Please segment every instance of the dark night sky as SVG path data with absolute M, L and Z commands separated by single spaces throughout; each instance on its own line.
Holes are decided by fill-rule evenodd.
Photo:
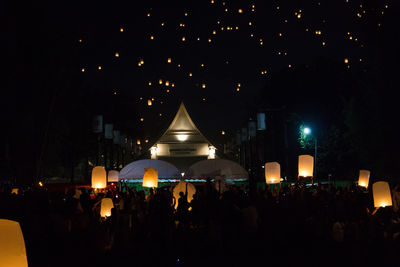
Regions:
M 114 1 L 105 3 L 83 1 L 45 4 L 36 2 L 19 5 L 10 2 L 4 5 L 1 15 L 6 18 L 6 60 L 11 67 L 7 76 L 7 94 L 6 117 L 12 123 L 8 136 L 14 136 L 14 132 L 37 131 L 26 143 L 35 142 L 35 136 L 42 136 L 47 122 L 59 120 L 59 114 L 86 112 L 89 116 L 98 113 L 105 114 L 107 121 L 114 123 L 123 130 L 129 128 L 142 133 L 153 127 L 163 128 L 168 125 L 182 99 L 198 126 L 212 136 L 225 129 L 231 135 L 256 109 L 284 105 L 298 112 L 305 111 L 316 116 L 320 107 L 336 112 L 337 97 L 356 95 L 359 89 L 338 82 L 338 77 L 357 75 L 375 76 L 376 83 L 385 83 L 392 89 L 396 74 L 398 36 L 395 24 L 399 5 L 391 1 L 255 1 L 208 1 Z M 318 82 L 310 86 L 313 75 Z M 153 98 L 152 106 L 147 106 L 147 100 Z M 379 78 L 377 72 L 386 73 Z M 137 66 L 143 59 L 144 65 Z

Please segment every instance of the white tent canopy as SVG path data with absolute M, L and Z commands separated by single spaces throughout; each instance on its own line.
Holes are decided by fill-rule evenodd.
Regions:
M 145 159 L 141 160 L 135 161 L 127 165 L 121 170 L 119 175 L 119 179 L 138 180 L 142 180 L 144 175 L 144 168 L 152 168 L 158 171 L 158 179 L 180 179 L 181 177 L 179 170 L 172 164 L 165 161 L 152 159 Z
M 204 160 L 197 162 L 191 166 L 185 174 L 185 178 L 194 179 L 216 178 L 218 176 L 222 176 L 229 180 L 248 180 L 248 174 L 246 170 L 241 166 L 237 163 L 229 160 L 223 159 L 211 159 L 209 160 Z

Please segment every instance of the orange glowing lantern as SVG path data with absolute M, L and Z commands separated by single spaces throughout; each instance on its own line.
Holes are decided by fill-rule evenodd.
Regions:
M 145 168 L 144 170 L 143 183 L 142 187 L 150 187 L 155 188 L 153 187 L 158 187 L 158 171 L 152 168 Z
M 26 267 L 28 266 L 26 252 L 25 244 L 23 234 L 19 223 L 15 221 L 3 219 L 0 219 L 0 266 Z
M 390 189 L 388 182 L 382 181 L 377 181 L 379 182 L 375 182 L 372 186 L 373 195 L 374 203 L 374 207 L 378 208 L 381 207 L 392 206 L 392 199 Z
M 101 201 L 101 203 L 100 216 L 105 218 L 106 217 L 110 217 L 111 215 L 111 209 L 114 208 L 113 202 L 111 198 L 103 198 Z
M 370 171 L 368 170 L 360 170 L 359 173 L 359 178 L 358 185 L 363 187 L 368 188 L 369 181 L 370 175 Z
M 314 159 L 312 156 L 308 155 L 301 155 L 299 156 L 298 165 L 298 176 L 301 177 L 313 177 Z
M 269 162 L 265 164 L 265 175 L 266 183 L 269 184 L 273 184 L 280 183 L 281 175 L 280 164 L 277 162 Z
M 92 188 L 99 189 L 105 188 L 107 185 L 107 177 L 105 168 L 102 166 L 97 166 L 93 168 L 92 173 Z
M 174 188 L 173 191 L 173 195 L 175 199 L 175 209 L 177 209 L 178 203 L 178 201 L 180 197 L 179 193 L 182 192 L 185 194 L 186 190 L 186 186 L 187 188 L 187 199 L 190 204 L 191 200 L 192 202 L 193 196 L 196 192 L 196 189 L 194 185 L 190 183 L 184 181 L 180 181 Z

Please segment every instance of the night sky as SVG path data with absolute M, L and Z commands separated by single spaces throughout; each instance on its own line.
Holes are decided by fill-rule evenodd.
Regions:
M 38 143 L 35 138 L 42 140 L 47 126 L 53 122 L 67 117 L 72 114 L 70 119 L 104 113 L 106 122 L 111 122 L 126 133 L 148 138 L 145 133 L 166 128 L 175 114 L 180 102 L 184 101 L 190 114 L 199 128 L 211 138 L 224 130 L 230 136 L 259 109 L 285 107 L 300 113 L 311 120 L 321 115 L 319 121 L 329 120 L 319 112 L 322 107 L 331 118 L 341 107 L 337 104 L 338 98 L 356 96 L 363 86 L 348 85 L 348 77 L 374 77 L 376 84 L 386 83 L 389 91 L 394 87 L 397 59 L 398 33 L 396 26 L 398 5 L 392 1 L 231 1 L 210 0 L 206 1 L 154 1 L 70 2 L 45 4 L 34 2 L 19 6 L 12 3 L 6 4 L 1 15 L 6 18 L 7 31 L 3 37 L 7 45 L 6 60 L 10 66 L 6 81 L 7 93 L 6 118 L 13 127 L 7 132 L 8 139 L 24 139 L 25 144 Z

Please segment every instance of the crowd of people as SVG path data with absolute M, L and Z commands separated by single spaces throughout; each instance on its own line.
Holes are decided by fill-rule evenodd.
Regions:
M 29 266 L 212 266 L 245 266 L 257 264 L 276 266 L 293 266 L 302 264 L 324 266 L 370 266 L 376 263 L 380 266 L 399 266 L 400 262 L 397 252 L 400 248 L 400 219 L 399 215 L 400 191 L 398 185 L 392 188 L 393 206 L 377 209 L 373 208 L 372 193 L 356 185 L 344 188 L 327 185 L 304 186 L 299 184 L 249 191 L 247 187 L 232 185 L 220 192 L 210 180 L 202 184 L 196 184 L 196 192 L 189 203 L 187 192 L 181 192 L 177 200 L 172 193 L 173 185 L 140 192 L 123 184 L 112 189 L 99 192 L 84 188 L 72 189 L 66 192 L 51 191 L 44 188 L 20 190 L 17 194 L 11 192 L 11 187 L 0 186 L 0 218 L 18 221 L 22 228 L 25 240 Z M 109 217 L 100 217 L 101 199 L 105 197 L 112 198 L 115 205 Z

